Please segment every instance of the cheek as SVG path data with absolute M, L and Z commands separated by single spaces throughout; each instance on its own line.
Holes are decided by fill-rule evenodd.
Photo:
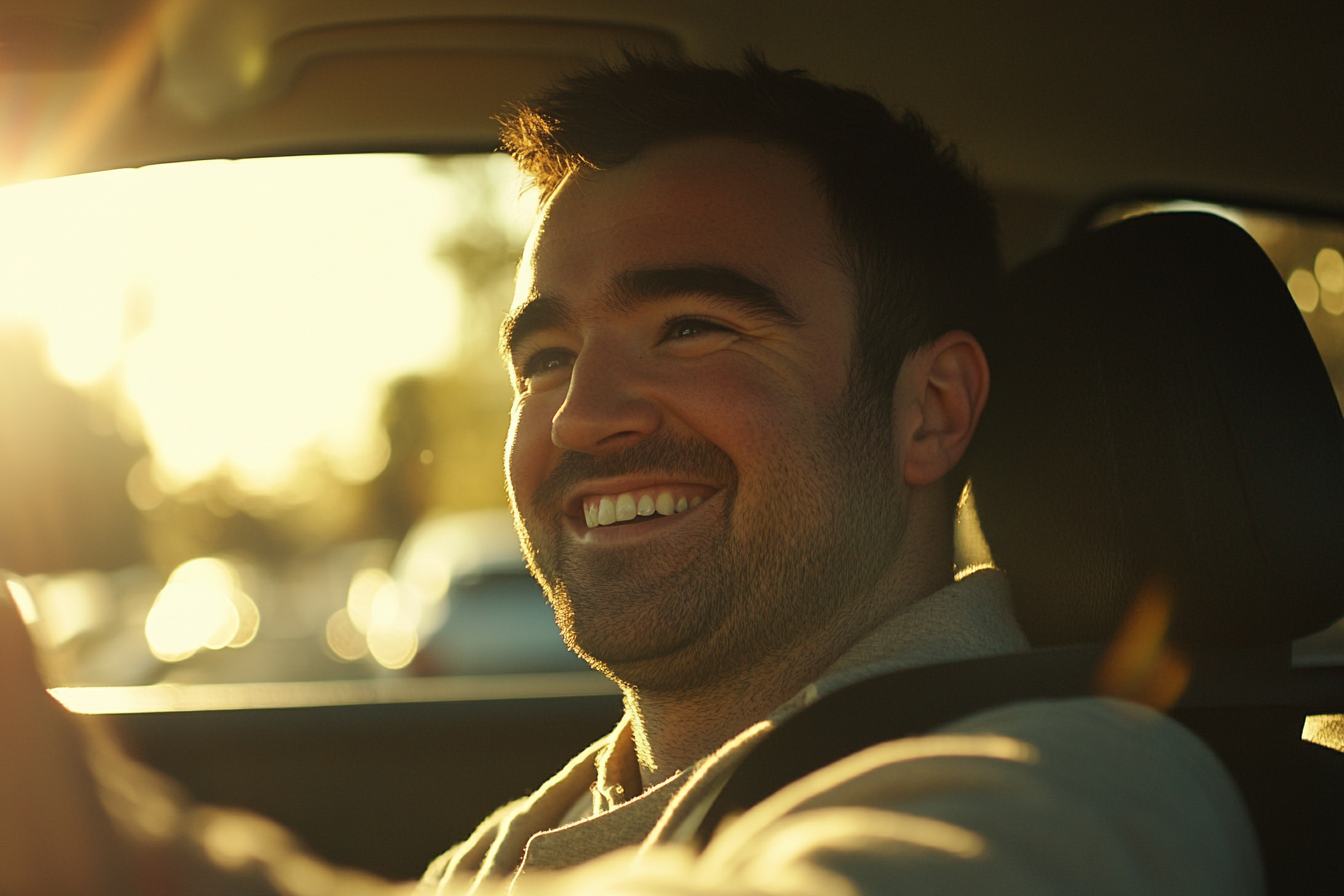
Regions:
M 511 414 L 511 421 L 504 459 L 507 484 L 514 501 L 519 506 L 526 506 L 546 475 L 554 451 L 551 436 L 551 415 L 534 403 L 529 405 L 523 398 L 515 401 Z
M 777 462 L 779 457 L 796 449 L 800 441 L 807 439 L 806 422 L 817 420 L 818 397 L 810 392 L 810 384 L 785 382 L 773 371 L 753 364 L 733 364 L 719 370 L 701 369 L 678 377 L 676 387 L 668 391 L 667 402 L 673 413 L 699 435 L 725 451 L 742 472 L 761 463 Z

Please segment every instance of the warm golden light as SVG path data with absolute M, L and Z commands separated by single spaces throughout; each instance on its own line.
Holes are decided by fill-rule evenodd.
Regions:
M 418 629 L 422 615 L 421 599 L 414 590 L 401 586 L 385 570 L 374 568 L 361 569 L 353 576 L 347 598 L 347 607 L 330 616 L 326 630 L 327 644 L 338 657 L 348 660 L 358 659 L 367 652 L 381 665 L 389 669 L 400 669 L 409 664 L 419 650 Z
M 228 623 L 232 604 L 215 594 L 185 585 L 168 584 L 158 595 L 146 619 L 145 628 L 146 639 L 155 657 L 166 662 L 179 662 L 192 656 L 206 644 L 220 627 Z
M 137 100 L 137 89 L 141 88 L 155 64 L 161 16 L 169 6 L 183 6 L 166 0 L 150 0 L 128 28 L 118 37 L 100 75 L 63 122 L 52 140 L 36 145 L 24 160 L 19 173 L 21 179 L 48 177 L 57 172 L 68 170 L 94 149 L 120 113 Z
M 58 646 L 100 626 L 112 612 L 112 595 L 105 579 L 94 572 L 76 572 L 35 580 L 34 597 L 40 619 L 43 641 L 52 646 Z
M 1101 695 L 1127 699 L 1165 711 L 1176 704 L 1189 682 L 1191 671 L 1186 659 L 1165 641 L 1170 620 L 1172 600 L 1169 588 L 1159 583 L 1149 583 L 1140 591 L 1102 661 L 1097 674 L 1097 688 Z
M 159 497 L 223 472 L 246 492 L 277 495 L 316 456 L 348 482 L 365 482 L 384 469 L 390 450 L 378 418 L 387 385 L 403 375 L 442 367 L 456 351 L 460 311 L 459 284 L 436 253 L 443 236 L 482 212 L 470 188 L 453 179 L 480 178 L 494 185 L 510 206 L 485 211 L 521 235 L 530 224 L 530 210 L 519 194 L 513 162 L 499 154 L 457 159 L 452 177 L 437 172 L 421 156 L 359 155 L 189 162 L 75 176 L 0 188 L 0 324 L 16 321 L 36 328 L 45 339 L 49 368 L 63 382 L 82 387 L 107 381 L 125 400 L 125 416 L 142 431 L 154 459 L 126 485 L 137 507 L 155 507 Z
M 154 656 L 166 662 L 178 662 L 188 658 L 204 648 L 217 650 L 226 647 L 241 647 L 251 642 L 259 629 L 260 615 L 254 601 L 240 589 L 236 571 L 227 562 L 214 558 L 197 558 L 178 567 L 155 600 L 145 621 L 145 637 Z
M 1326 715 L 1310 715 L 1305 717 L 1301 736 L 1302 740 L 1311 742 L 1337 751 L 1344 752 L 1344 715 L 1334 714 Z
M 1315 258 L 1314 269 L 1315 276 L 1320 288 L 1320 304 L 1323 309 L 1334 316 L 1344 313 L 1344 256 L 1337 250 L 1328 247 L 1320 250 Z
M 355 626 L 347 610 L 343 608 L 338 610 L 329 617 L 325 629 L 326 644 L 338 658 L 347 662 L 358 660 L 367 654 L 368 646 L 365 634 Z
M 1344 293 L 1344 257 L 1338 250 L 1327 247 L 1320 250 L 1316 257 L 1314 265 L 1314 273 L 1322 289 L 1327 292 Z
M 371 630 L 368 635 L 369 652 L 380 665 L 393 670 L 403 668 L 413 660 L 418 650 L 418 636 L 415 630 L 393 627 Z
M 564 673 L 543 673 L 414 678 L 390 677 L 356 680 L 218 684 L 162 684 L 143 686 L 86 687 L 58 687 L 49 689 L 53 696 L 74 713 L 92 714 L 147 713 L 387 703 L 527 699 L 619 693 L 617 686 L 603 675 L 590 670 Z
M 1315 311 L 1320 299 L 1320 290 L 1315 277 L 1311 272 L 1299 268 L 1292 271 L 1287 281 L 1287 285 L 1295 303 L 1303 313 L 1309 313 Z
M 4 577 L 4 583 L 11 598 L 14 602 L 24 623 L 28 625 L 34 625 L 38 620 L 37 610 L 32 596 L 24 584 L 16 578 Z
M 1344 313 L 1344 292 L 1329 292 L 1322 290 L 1320 297 L 1320 307 L 1330 314 L 1337 316 Z
M 359 570 L 353 577 L 348 591 L 347 602 L 347 613 L 352 624 L 361 634 L 369 632 L 371 625 L 373 604 L 380 591 L 386 587 L 396 588 L 395 584 L 386 571 L 375 568 Z

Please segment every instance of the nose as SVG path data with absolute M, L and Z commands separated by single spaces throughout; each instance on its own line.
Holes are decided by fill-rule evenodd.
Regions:
M 662 423 L 662 415 L 657 403 L 651 400 L 639 360 L 622 352 L 593 347 L 580 354 L 572 366 L 566 398 L 552 421 L 552 440 L 556 447 L 591 454 L 604 454 L 632 445 L 654 433 Z

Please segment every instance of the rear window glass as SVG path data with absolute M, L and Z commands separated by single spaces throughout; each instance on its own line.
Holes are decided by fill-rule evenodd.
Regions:
M 239 161 L 199 161 L 70 177 L 0 189 L 0 565 L 34 618 L 52 684 L 61 687 L 215 686 L 307 681 L 307 691 L 268 692 L 267 701 L 332 701 L 385 692 L 388 680 L 589 674 L 566 649 L 542 594 L 524 567 L 504 502 L 501 448 L 507 430 L 510 390 L 495 351 L 498 321 L 510 301 L 518 255 L 536 213 L 510 159 L 500 154 L 431 157 L 412 154 L 291 157 Z M 146 692 L 57 692 L 70 701 L 147 700 Z M 373 691 L 322 683 L 383 682 Z
M 1253 237 L 1276 266 L 1303 316 L 1321 354 L 1343 408 L 1344 404 L 1344 221 L 1271 210 L 1252 209 L 1187 200 L 1119 202 L 1102 210 L 1092 221 L 1093 226 L 1101 226 L 1136 215 L 1175 211 L 1202 211 L 1219 215 L 1239 225 Z

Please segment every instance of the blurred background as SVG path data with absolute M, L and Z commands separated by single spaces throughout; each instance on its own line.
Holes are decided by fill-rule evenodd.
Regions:
M 498 322 L 509 303 L 517 260 L 536 211 L 509 158 L 498 153 L 437 157 L 397 154 L 299 157 L 178 163 L 43 181 L 0 189 L 0 566 L 16 575 L 10 589 L 25 592 L 49 655 L 51 684 L 65 686 L 264 682 L 583 669 L 564 646 L 539 589 L 525 572 L 505 507 L 501 453 L 512 395 L 495 349 Z
M 526 573 L 505 507 L 501 453 L 512 395 L 494 345 L 536 206 L 506 155 L 369 154 L 189 162 L 68 177 L 0 188 L 0 561 L 47 650 L 50 682 L 60 688 L 338 681 L 571 672 L 587 668 L 565 649 L 540 590 Z M 1155 198 L 1116 203 L 1099 211 L 1094 224 L 1165 210 L 1202 208 L 1236 221 L 1255 237 L 1278 266 L 1344 397 L 1344 231 L 1333 221 Z M 1320 662 L 1344 652 L 1337 632 L 1316 653 Z M 63 697 L 98 710 L 93 691 Z

